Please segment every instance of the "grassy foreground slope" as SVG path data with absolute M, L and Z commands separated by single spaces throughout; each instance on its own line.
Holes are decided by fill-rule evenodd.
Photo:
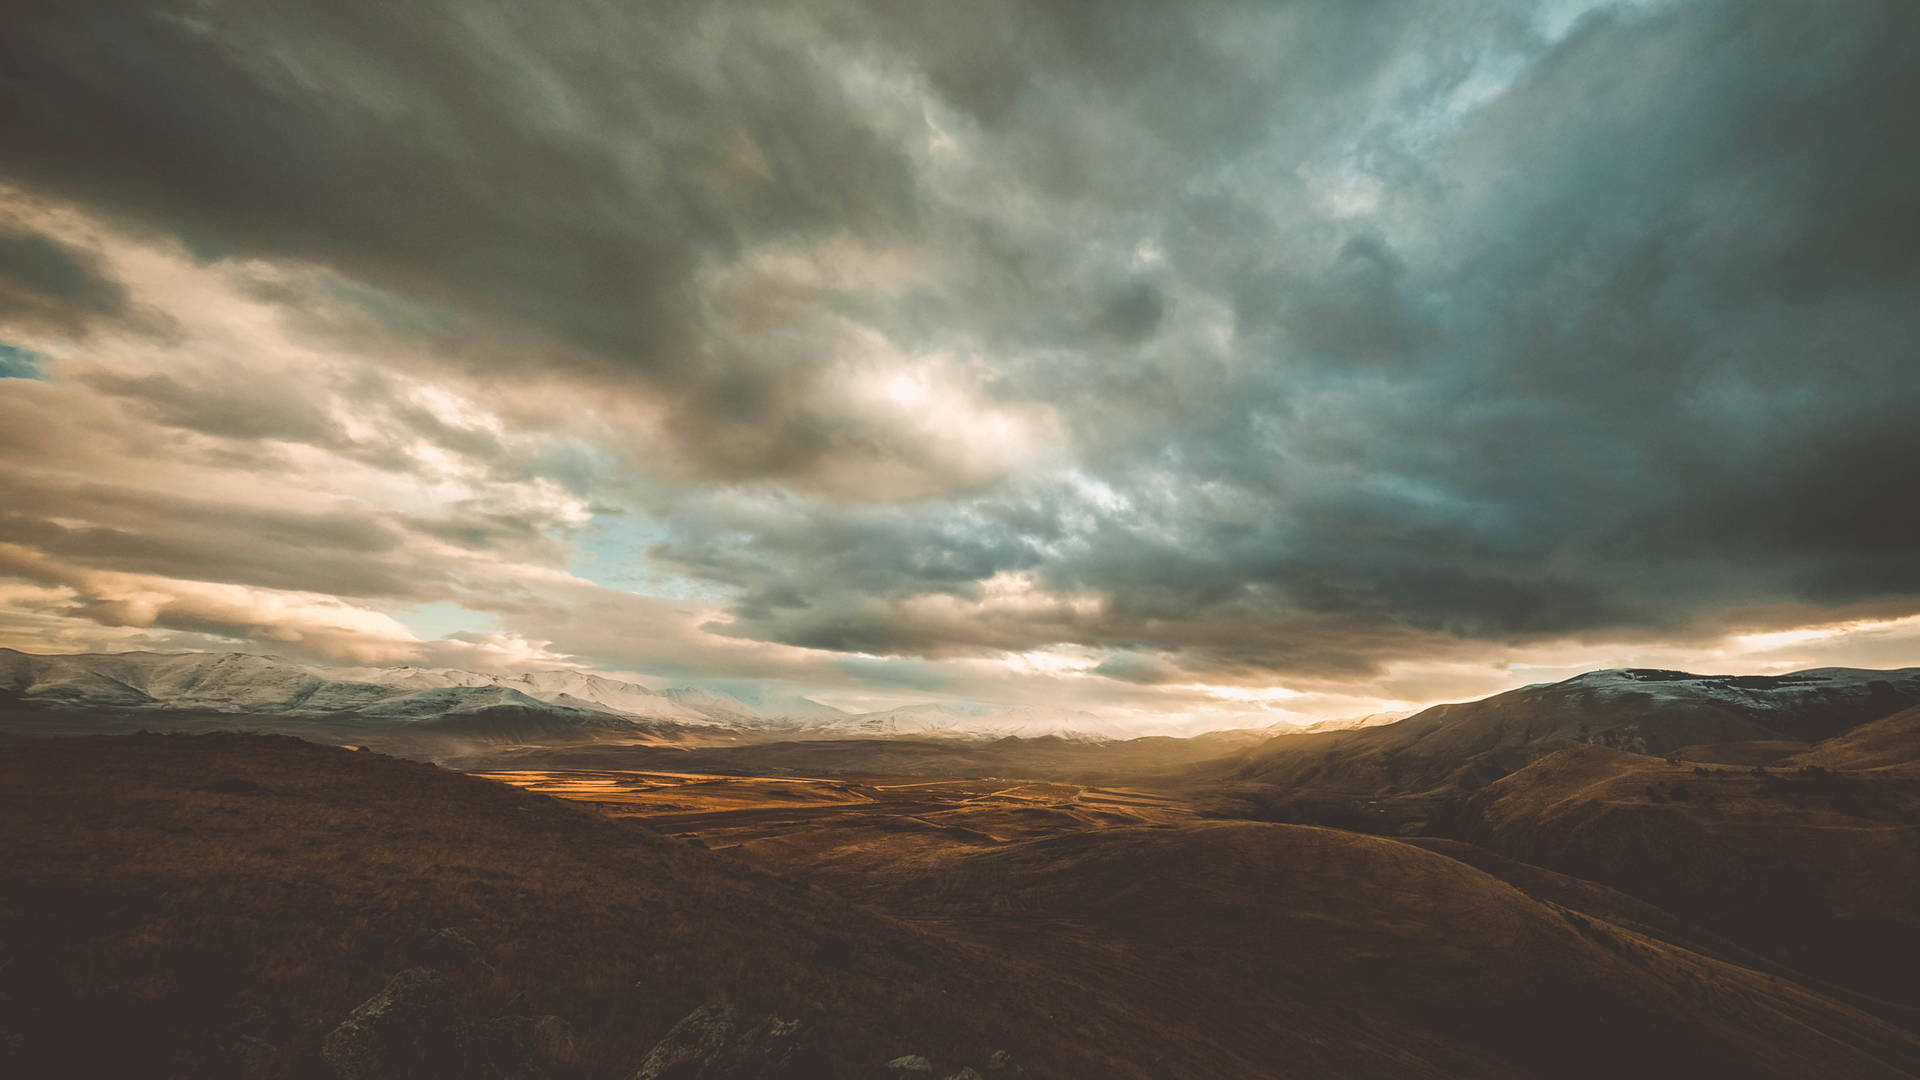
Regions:
M 226 736 L 77 739 L 9 744 L 0 759 L 0 824 L 8 871 L 0 885 L 0 1056 L 8 1075 L 221 1076 L 241 1038 L 277 1047 L 270 1075 L 322 1075 L 315 1052 L 323 1033 L 403 965 L 425 931 L 451 925 L 478 943 L 493 965 L 466 1005 L 474 1014 L 558 1013 L 580 1034 L 573 1075 L 622 1078 L 677 1017 L 709 1000 L 817 1020 L 848 1077 L 904 1052 L 926 1053 L 947 1072 L 1007 1048 L 1038 1078 L 1172 1077 L 1911 1076 L 1920 1070 L 1920 1038 L 1827 997 L 1534 899 L 1465 864 L 1386 839 L 1260 822 L 1129 826 L 987 845 L 916 846 L 908 859 L 876 847 L 863 867 L 850 855 L 835 873 L 798 881 L 559 801 L 422 764 L 266 737 Z
M 580 1074 L 624 1077 L 677 1018 L 711 1000 L 788 1017 L 816 1009 L 842 1059 L 868 1063 L 911 1051 L 978 1062 L 1030 1024 L 1031 1000 L 1102 1035 L 1084 1047 L 1055 1040 L 1051 1060 L 1068 1074 L 1089 1075 L 1135 1046 L 1103 1016 L 1010 966 L 977 957 L 833 897 L 629 823 L 612 822 L 560 801 L 419 763 L 267 736 L 209 735 L 96 738 L 11 743 L 0 757 L 0 835 L 7 871 L 0 883 L 0 992 L 6 995 L 0 1053 L 52 1075 L 219 1076 L 233 1042 L 247 1035 L 278 1047 L 280 1074 L 313 1074 L 321 1035 L 413 959 L 410 950 L 428 930 L 452 926 L 481 946 L 495 970 L 469 1007 L 477 1017 L 507 1012 L 560 1014 L 580 1033 Z
M 956 935 L 1011 947 L 1096 986 L 1131 985 L 1151 1013 L 1181 1015 L 1197 1037 L 1228 1044 L 1287 1046 L 1285 1056 L 1248 1058 L 1237 1075 L 1350 1076 L 1352 1049 L 1366 1048 L 1369 1074 L 1491 1076 L 1880 1075 L 1914 1070 L 1913 1037 L 1805 989 L 1534 898 L 1460 862 L 1403 843 L 1330 829 L 1223 821 L 1172 830 L 1132 829 L 1073 835 L 924 860 L 912 875 L 871 877 L 874 904 L 938 914 Z

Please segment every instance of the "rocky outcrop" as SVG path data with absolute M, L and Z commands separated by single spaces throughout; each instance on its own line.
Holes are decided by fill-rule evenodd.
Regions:
M 575 1033 L 562 1018 L 550 1016 L 502 1016 L 480 1021 L 459 1016 L 463 988 L 472 986 L 472 975 L 488 970 L 477 946 L 452 930 L 437 931 L 412 951 L 414 956 L 434 959 L 441 968 L 412 967 L 395 974 L 380 991 L 360 1004 L 323 1039 L 320 1058 L 332 1080 L 549 1080 L 575 1074 Z M 803 1020 L 745 1016 L 728 1005 L 710 1004 L 683 1017 L 650 1050 L 630 1080 L 828 1080 L 829 1059 L 816 1026 Z M 927 1057 L 909 1054 L 893 1059 L 871 1074 L 880 1080 L 932 1080 L 940 1074 Z M 1006 1080 L 1021 1074 L 1010 1055 L 1000 1050 L 987 1061 L 985 1073 L 968 1066 L 946 1074 L 943 1080 Z M 273 1048 L 263 1043 L 247 1050 L 266 1064 Z
M 649 1053 L 631 1080 L 823 1080 L 827 1075 L 826 1064 L 815 1031 L 802 1021 L 769 1017 L 750 1022 L 726 1005 L 708 1005 L 694 1011 L 675 1025 Z
M 434 1056 L 436 1037 L 447 1030 L 453 1021 L 454 990 L 450 981 L 440 973 L 424 968 L 412 968 L 397 973 L 382 990 L 362 1003 L 322 1041 L 321 1058 L 339 1080 L 383 1080 L 425 1073 Z
M 462 985 L 486 967 L 479 947 L 453 930 L 440 930 L 426 938 L 414 953 L 434 965 L 409 968 L 393 976 L 381 991 L 363 1002 L 324 1038 L 319 1057 L 334 1080 L 424 1080 L 441 1077 L 469 1080 L 549 1080 L 572 1064 L 575 1052 L 573 1031 L 562 1018 L 551 1016 L 501 1016 L 479 1021 L 458 1015 Z

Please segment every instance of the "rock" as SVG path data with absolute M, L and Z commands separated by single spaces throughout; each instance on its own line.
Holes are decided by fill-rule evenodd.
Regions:
M 448 971 L 466 973 L 485 967 L 484 953 L 478 945 L 451 928 L 444 928 L 433 932 L 419 945 L 418 954 L 424 965 Z
M 709 1005 L 696 1010 L 678 1022 L 650 1052 L 634 1075 L 634 1080 L 665 1080 L 669 1078 L 700 1076 L 704 1066 L 724 1053 L 737 1034 L 737 1019 L 732 1009 L 722 1005 Z
M 824 1057 L 810 1027 L 801 1021 L 767 1018 L 749 1024 L 727 1005 L 708 1005 L 694 1011 L 675 1025 L 649 1053 L 633 1076 L 633 1080 L 812 1080 L 826 1076 Z
M 406 969 L 393 977 L 382 991 L 361 1004 L 322 1041 L 321 1058 L 337 1080 L 422 1080 L 444 1077 L 466 1080 L 547 1080 L 574 1062 L 574 1032 L 558 1017 L 505 1016 L 483 1021 L 462 1021 L 456 1016 L 457 984 L 444 973 L 423 967 Z M 443 930 L 430 939 L 434 953 L 453 965 L 477 959 L 477 949 L 457 934 Z
M 927 1058 L 917 1055 L 905 1055 L 886 1062 L 879 1075 L 887 1080 L 922 1080 L 932 1080 L 933 1066 Z
M 963 1067 L 957 1072 L 951 1074 L 944 1080 L 985 1080 L 982 1074 L 970 1067 Z
M 986 1066 L 986 1071 L 991 1080 L 1003 1080 L 1005 1078 L 1022 1076 L 1022 1071 L 1012 1055 L 1004 1050 L 997 1050 L 990 1057 Z
M 423 968 L 409 968 L 395 975 L 383 990 L 363 1002 L 322 1040 L 321 1058 L 338 1080 L 395 1080 L 431 1074 L 443 1065 L 444 1037 L 453 1017 L 454 989 L 442 974 Z

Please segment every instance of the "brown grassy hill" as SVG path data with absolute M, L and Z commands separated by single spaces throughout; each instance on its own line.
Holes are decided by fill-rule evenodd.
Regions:
M 496 969 L 467 1005 L 475 1014 L 558 1013 L 581 1031 L 580 1076 L 624 1077 L 680 1015 L 718 999 L 758 1012 L 815 1014 L 851 1071 L 912 1051 L 957 1066 L 1011 1048 L 1036 1076 L 1146 1076 L 1144 1061 L 1186 1053 L 1178 1025 L 1148 1025 L 1032 966 L 951 942 L 735 860 L 560 801 L 419 763 L 257 735 L 95 737 L 10 743 L 0 759 L 0 836 L 7 869 L 0 886 L 0 1075 L 223 1076 L 237 1039 L 259 1038 L 278 1048 L 273 1075 L 311 1075 L 321 1035 L 404 966 L 427 931 L 452 926 L 479 944 Z
M 1669 752 L 1667 756 L 1678 757 L 1690 763 L 1748 767 L 1775 765 L 1810 749 L 1810 743 L 1788 740 L 1751 740 L 1738 742 L 1699 744 L 1680 747 Z
M 1489 874 L 1539 900 L 1584 914 L 1691 951 L 1757 970 L 1786 974 L 1785 969 L 1767 958 L 1701 926 L 1612 887 L 1526 863 L 1460 840 L 1422 835 L 1400 841 L 1452 858 Z
M 1400 843 L 1322 829 L 1256 824 L 1199 823 L 1167 809 L 1155 828 L 1132 822 L 1102 829 L 1084 815 L 1037 839 L 1009 799 L 1038 800 L 1045 785 L 1023 785 L 1005 794 L 915 799 L 911 828 L 887 829 L 873 805 L 860 813 L 770 830 L 755 812 L 667 813 L 653 820 L 736 848 L 755 862 L 822 882 L 906 920 L 999 950 L 1016 952 L 1086 979 L 1089 993 L 1125 995 L 1155 1014 L 1192 1016 L 1193 1032 L 1235 1052 L 1228 1075 L 1270 1075 L 1289 1064 L 1305 1075 L 1363 1075 L 1409 1068 L 1404 1053 L 1477 1076 L 1542 1070 L 1551 1046 L 1592 1040 L 1579 1017 L 1643 1008 L 1647 988 L 1618 987 L 1627 1000 L 1585 1001 L 1600 971 L 1586 959 L 1454 916 L 1469 913 L 1499 922 L 1524 911 L 1549 912 L 1593 941 L 1640 943 L 1626 954 L 1650 979 L 1686 985 L 1688 977 L 1660 963 L 1705 964 L 1703 953 L 1731 963 L 1707 966 L 1778 988 L 1784 968 L 1625 893 L 1448 840 L 1422 839 L 1453 862 L 1435 860 Z M 1668 1043 L 1707 1038 L 1682 1006 L 1662 999 L 1657 1019 L 1635 1013 L 1634 1026 L 1652 1024 L 1614 1057 L 1590 1063 L 1557 1062 L 1556 1076 L 1583 1070 L 1663 1070 L 1708 1061 L 1713 1075 L 1745 1060 L 1727 1049 Z M 1100 808 L 1125 793 L 1091 789 L 1047 807 L 1052 812 Z M 1371 1055 L 1335 1069 L 1313 1053 L 1328 1043 L 1371 1048 Z M 1841 1068 L 1816 1051 L 1802 1065 L 1822 1071 Z M 1466 985 L 1475 1001 L 1463 1011 L 1446 1011 Z M 1535 962 L 1553 967 L 1561 976 L 1536 979 Z M 1512 890 L 1459 863 L 1488 869 Z M 1250 1016 L 1248 1002 L 1264 1002 L 1269 1009 Z
M 1860 770 L 1881 769 L 1910 770 L 1920 773 L 1920 707 L 1915 707 L 1864 725 L 1818 744 L 1809 750 L 1794 757 L 1788 764 L 1818 766 L 1830 769 Z
M 1841 774 L 1821 769 L 1764 771 L 1679 764 L 1600 747 L 1566 748 L 1472 795 L 1447 827 L 1452 834 L 1512 857 L 1613 886 L 1821 978 L 1912 1005 L 1920 1002 L 1920 986 L 1910 977 L 1920 955 L 1920 784 L 1901 770 Z
M 415 763 L 264 736 L 85 738 L 9 745 L 0 760 L 0 824 L 9 872 L 0 881 L 0 1070 L 10 1075 L 218 1076 L 229 1073 L 228 1047 L 252 1037 L 278 1048 L 268 1075 L 315 1075 L 320 1036 L 408 961 L 425 931 L 451 925 L 475 940 L 494 965 L 464 1004 L 474 1015 L 558 1013 L 581 1033 L 575 1076 L 623 1077 L 673 1021 L 700 1003 L 725 999 L 751 1011 L 814 1016 L 850 1077 L 898 1053 L 924 1052 L 948 1071 L 1007 1047 L 1038 1077 L 1383 1076 L 1607 1076 L 1611 1075 L 1900 1076 L 1920 1072 L 1920 1039 L 1829 998 L 1536 901 L 1465 865 L 1402 844 L 1322 830 L 1250 823 L 1118 828 L 992 845 L 921 846 L 906 860 L 877 847 L 866 870 L 799 881 L 556 800 Z
M 1913 1036 L 1786 982 L 1704 957 L 1536 899 L 1463 864 L 1398 842 L 1328 829 L 1256 823 L 1212 823 L 1175 828 L 1128 828 L 922 857 L 890 874 L 842 875 L 877 907 L 939 921 L 955 936 L 1017 951 L 1083 979 L 1090 993 L 1120 988 L 1149 1015 L 1180 1015 L 1194 1034 L 1235 1055 L 1219 1076 L 1368 1076 L 1871 1075 L 1915 1070 Z

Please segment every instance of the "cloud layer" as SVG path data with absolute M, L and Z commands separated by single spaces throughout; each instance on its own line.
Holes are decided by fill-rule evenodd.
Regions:
M 0 421 L 9 468 L 0 509 L 0 628 L 12 643 L 250 643 L 335 658 L 586 664 L 687 679 L 778 679 L 855 699 L 893 694 L 1078 702 L 1189 717 L 1280 687 L 1286 711 L 1332 713 L 1500 689 L 1537 670 L 1655 656 L 1700 667 L 1894 656 L 1920 606 L 1920 396 L 1916 150 L 1900 111 L 1920 94 L 1920 11 L 1899 1 L 1530 3 L 648 5 L 80 3 L 33 9 L 1 40 L 0 374 Z

